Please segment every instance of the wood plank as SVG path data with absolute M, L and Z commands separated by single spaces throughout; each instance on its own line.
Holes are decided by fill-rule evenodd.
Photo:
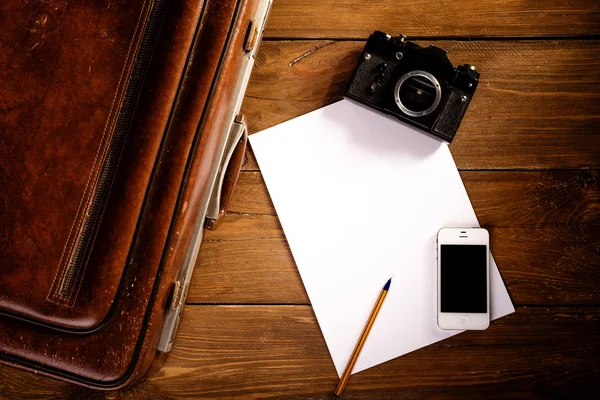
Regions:
M 565 1 L 555 0 L 542 2 L 522 1 L 501 1 L 486 0 L 475 3 L 446 0 L 436 1 L 408 0 L 400 3 L 394 0 L 365 1 L 347 0 L 287 0 L 274 2 L 265 34 L 267 38 L 348 38 L 363 39 L 376 29 L 396 35 L 402 33 L 408 36 L 479 37 L 502 36 L 551 36 L 588 35 L 600 33 L 600 8 L 598 2 L 591 0 L 571 0 Z
M 265 304 L 310 304 L 289 247 L 275 217 L 269 216 L 230 216 L 221 228 L 223 232 L 219 238 L 226 241 L 204 242 L 202 246 L 187 300 L 188 303 Z M 591 304 L 600 305 L 600 278 L 598 246 L 600 242 L 600 225 L 596 225 L 587 231 L 574 229 L 513 227 L 489 228 L 491 239 L 491 248 L 514 304 L 566 305 L 571 304 Z M 574 230 L 583 234 L 573 235 Z
M 491 226 L 547 226 L 551 225 L 574 226 L 580 224 L 600 223 L 600 171 L 594 170 L 582 171 L 531 171 L 527 172 L 501 171 L 461 171 L 461 176 L 479 220 L 481 224 Z M 254 214 L 277 215 L 260 172 L 245 172 L 241 173 L 228 209 L 231 214 Z
M 514 301 L 518 304 L 600 304 L 600 279 L 598 247 L 600 243 L 600 171 L 546 171 L 542 172 L 464 171 L 461 175 L 481 224 L 490 230 L 494 255 Z M 291 253 L 260 174 L 256 172 L 242 172 L 229 209 L 237 215 L 228 214 L 219 229 L 206 233 L 187 301 L 191 303 L 234 303 L 309 304 Z
M 480 41 L 476 42 L 446 41 L 432 42 L 449 51 L 449 56 L 455 64 L 470 63 L 477 66 L 482 75 L 480 86 L 451 147 L 459 169 L 529 169 L 600 168 L 600 136 L 598 132 L 600 115 L 600 41 L 554 41 Z M 290 42 L 266 42 L 262 44 L 243 106 L 251 132 L 256 132 L 316 109 L 340 99 L 365 42 L 340 41 L 294 41 Z M 250 157 L 245 169 L 257 170 L 256 162 Z
M 219 398 L 270 398 L 275 397 L 325 399 L 330 397 L 337 381 L 335 371 L 311 308 L 307 306 L 187 306 L 171 355 L 163 369 L 155 376 L 130 389 L 107 396 L 0 366 L 0 391 L 8 398 L 18 398 L 36 394 L 36 398 L 110 398 L 114 399 Z M 349 399 L 440 398 L 565 398 L 593 398 L 600 393 L 596 383 L 600 350 L 600 311 L 596 308 L 519 308 L 516 313 L 494 322 L 488 330 L 481 332 L 466 332 L 360 373 L 352 377 L 344 397 Z

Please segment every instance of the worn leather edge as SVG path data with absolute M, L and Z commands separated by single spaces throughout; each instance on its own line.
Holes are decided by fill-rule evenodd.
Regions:
M 46 296 L 41 296 L 40 300 L 54 305 L 71 307 L 73 302 L 60 302 L 55 296 L 60 282 L 59 277 L 63 275 L 65 267 L 68 262 L 75 238 L 78 235 L 73 236 L 74 231 L 78 231 L 87 207 L 83 205 L 89 201 L 95 188 L 95 183 L 104 161 L 106 151 L 110 144 L 119 118 L 123 98 L 127 90 L 131 70 L 135 62 L 138 44 L 143 36 L 145 24 L 152 10 L 154 0 L 144 0 L 140 10 L 135 29 L 130 39 L 127 54 L 124 60 L 118 82 L 114 92 L 114 97 L 98 144 L 95 158 L 92 165 L 86 185 L 83 191 L 75 217 L 71 225 L 70 231 L 65 239 L 64 246 L 61 253 L 60 260 Z M 42 325 L 55 329 L 68 331 L 68 327 L 61 326 L 52 322 L 50 317 L 29 308 L 21 310 L 14 308 L 0 308 L 0 314 Z M 83 267 L 78 276 L 76 280 L 83 276 Z
M 59 299 L 58 292 L 60 281 L 59 277 L 63 276 L 70 259 L 84 222 L 86 214 L 94 197 L 98 179 L 105 162 L 107 151 L 113 139 L 126 93 L 131 79 L 131 72 L 134 66 L 154 3 L 154 0 L 145 0 L 143 4 L 134 34 L 131 40 L 127 57 L 125 61 L 117 89 L 99 146 L 80 204 L 62 253 L 60 263 L 49 292 L 46 301 L 61 305 L 66 305 L 70 307 L 74 306 L 74 298 L 64 301 Z M 79 283 L 87 265 L 87 256 L 82 267 L 77 273 L 75 281 Z M 101 215 L 94 227 L 95 233 L 102 219 Z M 89 248 L 85 250 L 89 257 Z M 74 229 L 77 233 L 72 237 Z
M 96 389 L 105 390 L 115 390 L 131 384 L 142 378 L 153 363 L 157 353 L 152 344 L 157 341 L 156 333 L 160 331 L 160 321 L 151 321 L 162 318 L 162 310 L 158 308 L 160 304 L 158 291 L 161 286 L 163 287 L 162 294 L 163 299 L 167 294 L 165 281 L 161 279 L 165 263 L 161 262 L 158 273 L 153 286 L 152 292 L 144 318 L 144 323 L 139 335 L 134 355 L 131 360 L 129 370 L 119 379 L 106 382 L 95 381 L 30 361 L 4 353 L 0 354 L 0 362 L 9 365 L 30 371 L 42 375 Z M 235 14 L 232 21 L 226 47 L 222 54 L 220 65 L 221 70 L 224 61 L 228 54 L 233 38 L 234 26 L 243 22 L 239 15 L 241 7 L 251 1 L 240 1 L 237 5 Z M 208 102 L 212 103 L 212 97 L 220 74 L 217 74 L 214 79 Z M 207 119 L 207 110 L 211 105 L 207 105 L 204 112 L 203 121 Z M 154 332 L 148 332 L 149 323 L 153 326 Z M 90 332 L 80 332 L 83 333 L 93 333 L 102 327 L 100 326 Z M 157 355 L 162 358 L 162 352 Z M 169 247 L 164 247 L 166 252 Z M 214 130 L 220 133 L 220 129 Z

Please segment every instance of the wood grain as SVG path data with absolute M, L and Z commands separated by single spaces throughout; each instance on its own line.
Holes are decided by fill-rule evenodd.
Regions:
M 559 226 L 574 226 L 582 224 L 600 223 L 600 171 L 594 170 L 578 171 L 462 171 L 461 176 L 481 225 L 492 226 L 530 226 L 535 227 L 555 225 Z M 233 196 L 228 209 L 232 214 L 254 214 L 277 215 L 260 172 L 245 172 L 241 173 Z M 219 234 L 216 232 L 207 233 L 208 237 Z
M 600 173 L 596 171 L 546 171 L 542 172 L 466 171 L 461 174 L 479 220 L 491 233 L 493 252 L 514 302 L 518 304 L 600 304 L 600 256 L 598 249 L 600 242 Z M 230 206 L 230 212 L 218 230 L 206 233 L 187 301 L 191 303 L 238 303 L 309 304 L 308 298 L 261 176 L 259 172 L 242 172 Z
M 468 63 L 476 65 L 481 73 L 481 82 L 451 148 L 458 169 L 521 169 L 600 168 L 600 137 L 598 128 L 600 117 L 600 41 L 554 41 L 481 41 L 477 42 L 439 41 L 433 43 L 448 50 L 449 57 L 455 64 Z M 243 107 L 251 132 L 257 132 L 340 99 L 365 42 L 305 41 L 262 43 Z M 257 168 L 254 160 L 250 157 L 245 169 L 253 170 Z
M 218 241 L 203 243 L 187 300 L 190 303 L 266 304 L 310 304 L 289 247 L 275 217 L 267 216 L 229 216 L 221 228 L 223 232 Z M 572 234 L 568 229 L 514 227 L 490 228 L 491 248 L 514 304 L 538 304 L 542 305 L 591 304 L 600 305 L 600 257 L 597 248 L 600 243 L 600 225 L 596 225 L 580 237 Z
M 154 377 L 130 389 L 114 394 L 107 395 L 56 383 L 51 380 L 0 367 L 0 391 L 7 398 L 23 397 L 28 394 L 35 394 L 37 398 L 135 399 L 200 398 L 252 398 L 325 399 L 330 397 L 337 381 L 337 376 L 311 308 L 306 306 L 187 306 L 172 353 L 164 368 Z M 352 376 L 344 397 L 349 399 L 446 398 L 591 398 L 600 393 L 599 389 L 591 383 L 598 374 L 598 358 L 600 354 L 600 313 L 597 308 L 521 308 L 514 314 L 496 321 L 484 332 L 467 332 Z
M 377 29 L 396 35 L 419 36 L 468 37 L 472 38 L 485 37 L 506 37 L 590 35 L 600 33 L 600 4 L 595 0 L 554 0 L 542 2 L 532 1 L 501 1 L 485 0 L 475 3 L 450 0 L 433 1 L 411 0 L 399 2 L 394 0 L 364 1 L 348 0 L 285 0 L 274 2 L 265 34 L 268 38 L 286 39 L 291 38 L 324 38 L 328 39 L 347 38 L 363 39 Z
M 493 252 L 513 301 L 520 306 L 516 313 L 493 323 L 486 332 L 467 332 L 353 376 L 344 399 L 411 399 L 600 398 L 600 246 L 600 4 L 597 0 L 503 1 L 483 0 L 478 2 L 442 1 L 275 0 L 243 108 L 253 133 L 339 100 L 369 33 L 376 29 L 422 39 L 421 45 L 433 44 L 447 49 L 453 64 L 474 63 L 482 74 L 481 83 L 451 149 L 480 222 L 491 230 Z M 337 381 L 333 365 L 255 160 L 250 151 L 226 220 L 216 232 L 207 232 L 171 357 L 157 375 L 117 394 L 95 392 L 0 365 L 0 399 L 129 399 L 230 398 L 329 399 Z

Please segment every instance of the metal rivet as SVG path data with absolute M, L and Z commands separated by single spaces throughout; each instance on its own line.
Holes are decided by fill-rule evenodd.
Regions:
M 396 59 L 400 60 L 401 59 L 403 58 L 403 53 L 401 52 L 397 52 L 395 55 Z
M 467 101 L 467 96 L 464 96 L 464 94 L 461 98 L 461 102 L 463 103 Z
M 387 40 L 390 40 L 391 39 L 391 35 L 390 34 L 386 34 L 385 36 Z
M 365 61 L 366 60 L 370 60 L 371 59 L 371 55 L 368 53 L 367 52 L 364 56 Z
M 473 85 L 474 84 L 470 83 L 469 82 L 468 87 L 472 87 Z

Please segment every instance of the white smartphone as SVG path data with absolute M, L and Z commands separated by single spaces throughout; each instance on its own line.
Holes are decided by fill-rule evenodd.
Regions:
M 438 312 L 437 316 L 438 326 L 442 329 L 484 330 L 490 325 L 489 264 L 489 236 L 488 231 L 482 228 L 443 228 L 438 232 L 437 243 Z

